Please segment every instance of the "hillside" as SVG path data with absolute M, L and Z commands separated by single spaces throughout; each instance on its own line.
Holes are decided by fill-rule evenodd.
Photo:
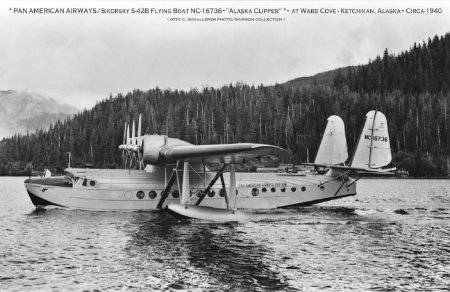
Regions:
M 336 76 L 333 83 L 334 86 L 346 86 L 352 91 L 386 93 L 398 90 L 406 94 L 418 94 L 426 92 L 435 94 L 446 93 L 450 90 L 450 32 L 445 35 L 440 37 L 436 36 L 420 43 L 414 43 L 410 49 L 399 54 L 390 54 L 387 48 L 381 56 L 377 56 L 366 65 L 355 67 L 350 67 Z
M 34 132 L 35 130 L 48 129 L 50 123 L 54 123 L 59 119 L 64 119 L 70 114 L 76 113 L 76 109 L 73 107 L 59 103 L 53 99 L 43 96 L 39 94 L 20 91 L 9 90 L 7 91 L 0 91 L 0 138 L 11 136 L 16 133 L 26 133 L 27 131 Z
M 340 74 L 346 74 L 351 67 L 344 67 L 316 74 L 312 76 L 296 78 L 280 85 L 288 86 L 292 86 L 298 88 L 309 86 L 319 85 L 332 86 L 334 85 L 335 78 Z

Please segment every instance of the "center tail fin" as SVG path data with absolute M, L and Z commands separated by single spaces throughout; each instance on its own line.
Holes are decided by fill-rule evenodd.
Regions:
M 363 128 L 350 167 L 370 169 L 378 169 L 389 164 L 392 159 L 387 121 L 385 115 L 378 111 L 374 110 L 366 113 L 366 120 Z
M 346 140 L 344 122 L 339 116 L 333 115 L 327 119 L 328 121 L 320 146 L 315 159 L 315 164 L 326 164 L 335 165 L 343 163 L 348 159 L 347 143 Z

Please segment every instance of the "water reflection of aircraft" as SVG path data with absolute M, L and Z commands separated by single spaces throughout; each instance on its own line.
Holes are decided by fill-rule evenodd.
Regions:
M 238 225 L 234 224 L 224 224 L 180 223 L 172 217 L 163 213 L 150 216 L 142 213 L 136 213 L 126 233 L 130 236 L 124 250 L 127 255 L 144 270 L 160 282 L 152 288 L 165 290 L 175 284 L 178 289 L 187 290 L 202 287 L 207 290 L 234 291 L 238 290 L 251 291 L 265 290 L 276 291 L 290 291 L 289 283 L 285 280 L 284 270 L 279 268 L 279 258 L 269 243 L 257 240 Z M 255 225 L 251 228 L 263 228 L 263 227 Z
M 366 120 L 350 166 L 343 165 L 348 158 L 344 124 L 338 116 L 330 116 L 313 167 L 328 169 L 323 175 L 304 175 L 284 173 L 256 173 L 236 172 L 237 167 L 260 167 L 277 165 L 288 153 L 284 149 L 271 145 L 247 143 L 208 145 L 193 145 L 184 141 L 160 135 L 141 135 L 141 123 L 139 118 L 138 133 L 136 137 L 133 123 L 131 138 L 128 125 L 124 134 L 124 144 L 119 146 L 124 155 L 124 162 L 131 165 L 134 161 L 141 170 L 109 169 L 85 169 L 67 168 L 65 176 L 45 178 L 29 179 L 24 182 L 32 202 L 36 205 L 50 205 L 89 210 L 142 210 L 165 209 L 182 216 L 217 221 L 245 221 L 248 217 L 236 209 L 267 209 L 306 205 L 328 201 L 356 194 L 356 183 L 359 173 L 385 174 L 389 172 L 380 168 L 390 163 L 391 157 L 386 117 L 379 111 L 370 111 L 366 116 Z

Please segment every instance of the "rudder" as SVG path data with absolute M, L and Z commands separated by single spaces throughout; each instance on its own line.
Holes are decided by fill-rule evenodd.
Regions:
M 315 164 L 327 164 L 334 165 L 343 163 L 347 160 L 348 156 L 347 145 L 345 133 L 345 129 L 343 120 L 339 116 L 333 115 L 327 119 L 328 121 L 320 146 L 315 159 Z
M 353 157 L 351 165 L 352 167 L 356 167 L 372 169 L 380 168 L 389 164 L 392 158 L 389 138 L 387 120 L 384 114 L 378 111 L 374 110 L 366 113 L 366 120 Z

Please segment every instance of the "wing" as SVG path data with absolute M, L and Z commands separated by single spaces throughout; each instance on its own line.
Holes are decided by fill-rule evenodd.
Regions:
M 168 163 L 172 163 L 178 161 L 201 162 L 210 165 L 226 163 L 232 162 L 236 164 L 240 164 L 249 167 L 259 167 L 272 166 L 280 164 L 283 158 L 287 158 L 290 154 L 285 150 L 276 146 L 263 144 L 245 143 L 238 143 L 236 144 L 224 144 L 202 145 L 171 145 L 162 147 L 159 153 L 163 162 Z

